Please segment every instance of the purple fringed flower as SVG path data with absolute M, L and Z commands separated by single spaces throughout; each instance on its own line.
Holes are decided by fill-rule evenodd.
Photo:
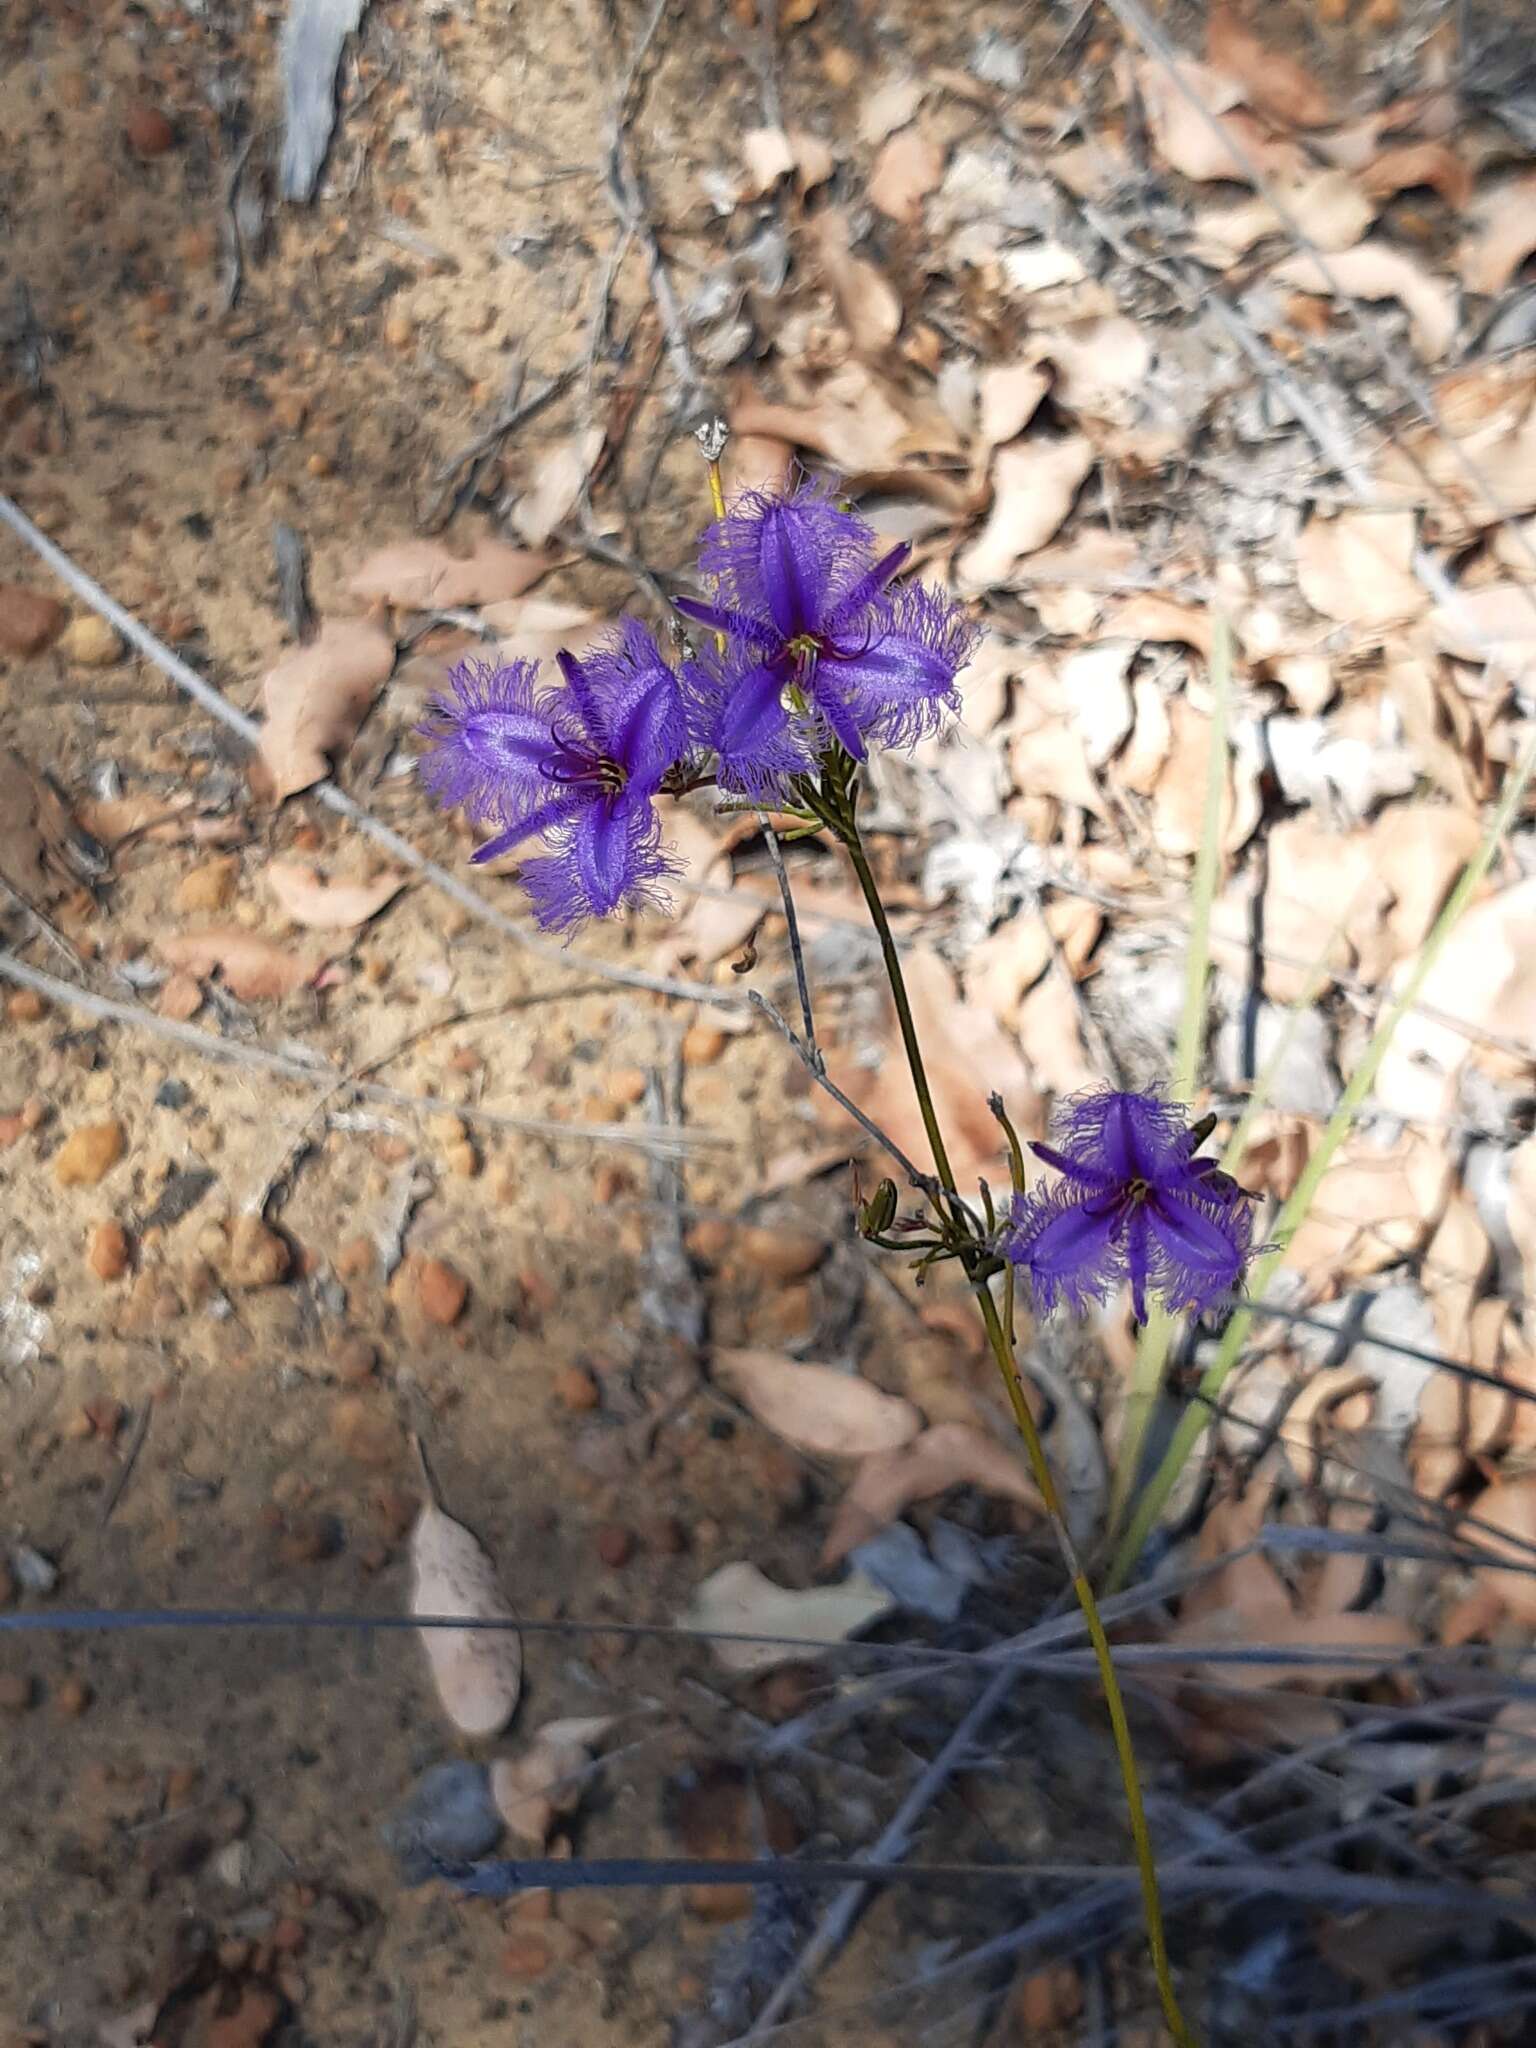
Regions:
M 860 760 L 870 744 L 909 745 L 935 730 L 943 710 L 958 705 L 955 678 L 975 647 L 977 631 L 948 599 L 920 585 L 886 589 L 910 553 L 905 543 L 875 559 L 875 534 L 861 519 L 836 507 L 824 486 L 811 480 L 786 497 L 749 493 L 703 536 L 699 569 L 716 587 L 716 602 L 678 599 L 679 610 L 728 641 L 724 654 L 707 650 L 697 695 L 696 732 L 701 743 L 717 753 L 720 785 L 756 796 L 774 793 L 794 774 L 808 772 L 830 736 Z
M 536 696 L 536 665 L 525 660 L 499 667 L 468 659 L 450 672 L 450 691 L 433 699 L 421 733 L 435 743 L 420 765 L 423 778 L 441 803 L 501 828 L 472 858 L 479 863 L 498 858 L 531 834 L 548 834 L 557 850 L 524 863 L 520 875 L 542 927 L 564 932 L 583 920 L 655 902 L 655 886 L 669 871 L 653 801 L 668 774 L 689 752 L 688 713 L 682 686 L 643 626 L 627 618 L 614 640 L 579 659 L 563 651 L 557 656 L 565 686 Z
M 1016 1196 L 1002 1250 L 1029 1278 L 1034 1301 L 1044 1314 L 1064 1300 L 1077 1313 L 1129 1280 L 1135 1319 L 1145 1322 L 1149 1294 L 1156 1294 L 1169 1311 L 1203 1312 L 1236 1295 L 1252 1252 L 1253 1199 L 1212 1160 L 1193 1156 L 1205 1132 L 1191 1127 L 1179 1106 L 1143 1094 L 1104 1091 L 1068 1104 L 1057 1125 L 1058 1145 L 1034 1144 L 1031 1149 L 1061 1175 L 1053 1185 Z

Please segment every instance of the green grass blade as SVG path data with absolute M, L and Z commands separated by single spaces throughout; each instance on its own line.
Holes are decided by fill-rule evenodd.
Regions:
M 1383 1015 L 1360 1062 L 1350 1078 L 1314 1152 L 1275 1223 L 1271 1249 L 1252 1271 L 1250 1299 L 1260 1303 L 1334 1156 L 1369 1093 L 1401 1018 L 1413 1006 L 1454 928 L 1487 873 L 1536 768 L 1536 740 L 1532 738 L 1512 771 L 1480 844 L 1440 912 L 1401 991 Z M 1215 1404 L 1242 1350 L 1255 1310 L 1245 1307 L 1232 1316 L 1218 1350 L 1159 1467 L 1139 1499 L 1133 1517 L 1117 1549 L 1107 1584 L 1110 1592 L 1124 1584 L 1189 1459 L 1208 1426 Z

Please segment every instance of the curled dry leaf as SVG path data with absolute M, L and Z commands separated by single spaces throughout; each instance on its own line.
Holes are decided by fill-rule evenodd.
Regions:
M 292 921 L 307 928 L 327 930 L 351 930 L 367 922 L 397 895 L 408 879 L 403 871 L 387 871 L 366 882 L 323 883 L 313 868 L 298 862 L 272 861 L 266 869 L 266 882 L 283 910 Z
M 1078 491 L 1095 464 L 1095 451 L 1085 435 L 1072 434 L 1056 439 L 1037 437 L 1015 441 L 997 450 L 992 464 L 993 504 L 979 535 L 956 558 L 955 575 L 958 588 L 974 593 L 1007 582 L 1017 564 L 1052 539 L 1069 516 Z
M 1448 205 L 1460 211 L 1472 197 L 1473 175 L 1467 162 L 1442 141 L 1404 143 L 1385 149 L 1364 166 L 1359 176 L 1364 189 L 1374 197 L 1387 197 L 1418 185 L 1437 189 Z
M 1206 52 L 1210 65 L 1239 82 L 1249 103 L 1288 125 L 1305 128 L 1331 126 L 1337 118 L 1332 100 L 1320 81 L 1300 61 L 1256 36 L 1227 5 L 1217 5 L 1208 18 Z
M 1165 705 L 1170 729 L 1170 746 L 1152 794 L 1151 827 L 1160 852 L 1169 857 L 1192 856 L 1200 846 L 1203 833 L 1206 776 L 1213 721 L 1181 696 Z M 1256 767 L 1248 756 L 1239 756 L 1229 749 L 1224 773 L 1220 817 L 1220 843 L 1224 853 L 1232 854 L 1247 841 L 1258 823 L 1261 810 Z
M 923 1419 L 910 1402 L 884 1392 L 859 1377 L 825 1365 L 799 1363 L 765 1350 L 725 1349 L 714 1352 L 713 1373 L 767 1427 L 804 1450 L 832 1455 L 859 1457 L 897 1448 L 919 1434 Z
M 586 1775 L 600 1742 L 614 1725 L 615 1716 L 565 1718 L 547 1723 L 535 1732 L 526 1748 L 516 1756 L 495 1760 L 490 1769 L 491 1796 L 510 1834 L 530 1847 L 543 1848 L 556 1818 L 576 1811 Z
M 787 131 L 773 127 L 761 127 L 742 134 L 740 145 L 746 176 L 737 194 L 743 200 L 759 199 L 792 174 L 802 196 L 826 181 L 836 165 L 832 150 L 823 140 L 802 130 Z
M 682 1627 L 723 1638 L 753 1636 L 778 1640 L 754 1641 L 716 1640 L 712 1647 L 717 1661 L 729 1671 L 758 1671 L 806 1657 L 807 1647 L 840 1642 L 895 1610 L 895 1599 L 863 1573 L 854 1573 L 837 1585 L 798 1591 L 778 1586 L 750 1562 L 740 1561 L 722 1566 L 698 1587 L 691 1602 L 678 1618 Z
M 1334 1273 L 1342 1279 L 1360 1279 L 1393 1265 L 1424 1242 L 1429 1227 L 1425 1219 L 1434 1215 L 1446 1192 L 1451 1167 L 1443 1147 L 1411 1132 L 1389 1151 L 1358 1137 L 1347 1141 L 1322 1178 L 1314 1198 L 1287 1251 L 1287 1264 L 1303 1274 Z
M 1504 291 L 1536 246 L 1536 172 L 1530 172 L 1481 194 L 1470 210 L 1469 231 L 1459 246 L 1457 261 L 1462 281 L 1473 293 L 1492 294 Z
M 1320 259 L 1304 253 L 1280 262 L 1270 274 L 1271 282 L 1314 295 L 1332 297 L 1336 294 L 1368 300 L 1396 299 L 1408 313 L 1414 348 L 1427 361 L 1437 361 L 1447 353 L 1456 331 L 1455 294 L 1405 252 L 1383 243 L 1366 242 Z
M 754 394 L 744 394 L 733 408 L 732 418 L 739 431 L 812 449 L 847 475 L 899 468 L 908 456 L 918 452 L 959 454 L 961 442 L 936 405 L 920 415 L 902 410 L 890 389 L 872 376 L 862 363 L 853 360 L 825 379 L 813 400 L 798 404 L 768 402 Z
M 515 530 L 530 547 L 542 548 L 552 533 L 575 509 L 587 480 L 602 453 L 605 436 L 603 427 L 594 426 L 546 451 L 535 466 L 531 478 L 511 517 Z
M 464 1630 L 430 1628 L 419 1632 L 444 1710 L 460 1732 L 474 1737 L 498 1734 L 511 1718 L 519 1699 L 522 1681 L 522 1644 L 515 1627 Z M 492 1560 L 472 1533 L 429 1500 L 421 1509 L 413 1532 L 411 1613 L 418 1618 L 447 1616 L 482 1622 L 511 1622 L 514 1618 L 501 1592 Z
M 495 652 L 502 661 L 521 659 L 549 662 L 561 647 L 579 653 L 603 632 L 608 622 L 600 615 L 563 601 L 534 594 L 483 608 L 483 620 L 501 636 Z
M 1439 650 L 1458 659 L 1494 669 L 1501 680 L 1519 681 L 1536 671 L 1536 588 L 1526 584 L 1500 583 L 1458 592 L 1453 600 L 1436 606 L 1430 616 L 1430 629 Z
M 1021 1456 L 978 1428 L 962 1422 L 944 1422 L 924 1431 L 911 1444 L 867 1459 L 839 1504 L 822 1550 L 823 1565 L 833 1565 L 916 1503 L 943 1494 L 954 1486 L 969 1485 L 1043 1515 L 1045 1506 Z
M 976 382 L 976 462 L 982 473 L 992 449 L 1016 439 L 1032 419 L 1051 386 L 1050 376 L 1033 361 L 990 366 L 980 372 Z
M 1350 510 L 1329 518 L 1314 514 L 1300 534 L 1297 551 L 1298 582 L 1309 603 L 1325 617 L 1351 625 L 1377 627 L 1414 618 L 1428 608 L 1430 598 L 1410 567 L 1415 547 L 1415 522 L 1412 513 Z
M 315 640 L 280 659 L 262 680 L 262 696 L 266 717 L 254 763 L 253 781 L 262 784 L 258 793 L 276 804 L 323 779 L 329 771 L 329 760 L 350 746 L 380 687 L 390 676 L 395 657 L 394 641 L 376 622 L 360 618 L 326 620 Z
M 1255 170 L 1266 176 L 1297 181 L 1306 172 L 1307 158 L 1295 143 L 1275 139 L 1264 123 L 1241 106 L 1245 91 L 1235 80 L 1205 65 L 1186 60 L 1170 65 L 1149 59 L 1135 65 L 1135 77 L 1154 149 L 1170 167 L 1196 183 L 1226 180 L 1251 185 Z
M 443 542 L 430 539 L 408 539 L 384 545 L 367 556 L 348 582 L 349 592 L 366 601 L 382 602 L 402 609 L 427 610 L 442 607 L 471 607 L 519 597 L 552 569 L 558 557 L 548 551 L 519 548 L 487 536 L 481 536 L 468 557 L 457 557 Z
M 214 927 L 194 933 L 170 935 L 156 940 L 156 949 L 171 966 L 196 977 L 218 972 L 225 986 L 241 1001 L 284 998 L 314 980 L 324 962 L 311 955 L 297 954 L 274 942 L 237 927 Z
M 1374 468 L 1374 494 L 1383 504 L 1423 509 L 1426 538 L 1461 544 L 1510 513 L 1526 513 L 1536 506 L 1536 375 L 1525 351 L 1455 370 L 1437 379 L 1433 388 L 1438 417 L 1433 426 L 1406 425 L 1383 449 Z M 1469 458 L 1477 473 L 1468 474 Z
M 877 354 L 894 339 L 901 326 L 900 300 L 884 275 L 872 264 L 852 253 L 847 215 L 839 209 L 828 208 L 814 222 L 813 235 L 827 283 L 855 349 L 864 354 Z
M 913 225 L 921 218 L 923 200 L 938 187 L 943 177 L 944 157 L 941 147 L 916 125 L 896 133 L 884 144 L 874 165 L 868 185 L 868 199 L 881 212 L 902 225 Z

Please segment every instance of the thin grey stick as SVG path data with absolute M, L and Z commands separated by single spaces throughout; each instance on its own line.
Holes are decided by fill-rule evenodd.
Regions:
M 472 916 L 521 949 L 570 973 L 588 974 L 623 985 L 719 1008 L 740 1009 L 743 998 L 704 984 L 648 974 L 641 970 L 613 965 L 532 934 L 477 893 L 451 871 L 424 854 L 329 779 L 306 791 L 425 877 Z M 10 527 L 60 578 L 193 700 L 252 747 L 259 743 L 261 726 L 234 707 L 214 687 L 164 645 L 45 535 L 9 497 L 0 493 L 0 522 Z
M 818 1049 L 805 1044 L 772 1002 L 758 991 L 749 991 L 749 1001 L 785 1039 L 813 1079 L 898 1165 L 914 1188 L 924 1192 L 933 1185 L 933 1177 L 922 1173 L 891 1136 L 870 1118 L 826 1073 L 824 1061 Z
M 814 1070 L 819 1078 L 824 1076 L 824 1060 L 817 1042 L 808 980 L 796 908 L 778 837 L 766 813 L 759 809 L 758 816 L 783 904 L 804 1030 L 805 1045 L 816 1064 Z
M 610 1123 L 579 1123 L 521 1116 L 427 1094 L 412 1094 L 377 1083 L 337 1076 L 324 1064 L 226 1039 L 137 1006 L 107 998 L 33 969 L 6 952 L 0 952 L 0 979 L 33 989 L 60 1005 L 147 1032 L 214 1061 L 245 1066 L 322 1089 L 322 1099 L 339 1092 L 413 1112 L 450 1113 L 465 1120 L 553 1140 L 570 1139 L 628 1146 L 645 1153 L 673 1153 L 698 1145 L 723 1145 L 731 1142 L 716 1133 L 680 1131 L 674 1128 Z

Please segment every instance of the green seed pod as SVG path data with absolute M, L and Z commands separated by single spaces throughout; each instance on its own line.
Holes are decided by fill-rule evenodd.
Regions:
M 883 1234 L 895 1220 L 898 1204 L 898 1192 L 893 1179 L 883 1178 L 868 1201 L 862 1204 L 859 1213 L 859 1228 L 863 1237 L 870 1238 Z

